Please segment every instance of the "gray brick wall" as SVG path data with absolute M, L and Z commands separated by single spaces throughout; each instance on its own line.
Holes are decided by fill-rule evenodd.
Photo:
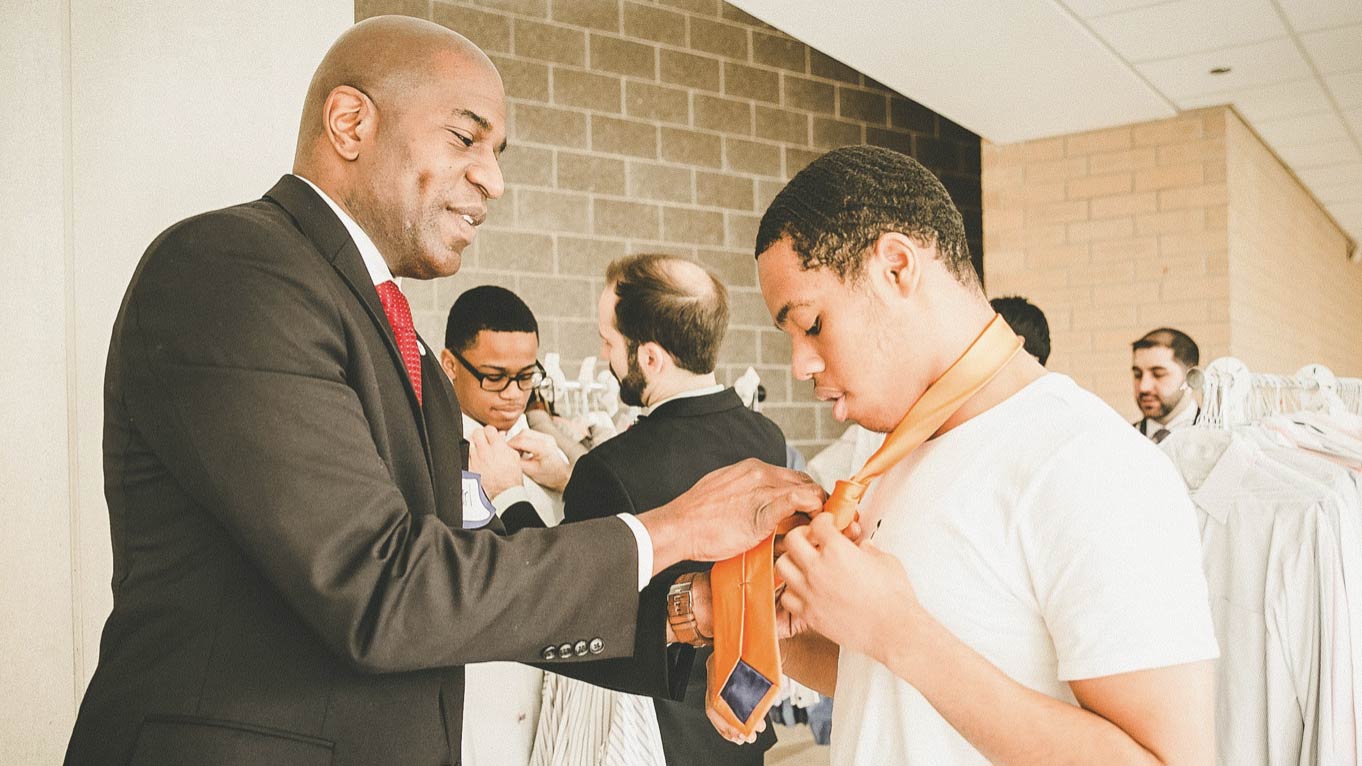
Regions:
M 434 344 L 442 340 L 446 310 L 460 291 L 479 284 L 500 284 L 521 294 L 540 320 L 543 349 L 560 352 L 569 371 L 599 348 L 593 315 L 607 262 L 628 252 L 659 251 L 690 257 L 719 273 L 731 291 L 734 317 L 720 356 L 720 379 L 730 383 L 750 365 L 758 370 L 769 393 L 765 410 L 807 456 L 838 436 L 842 428 L 812 396 L 811 385 L 790 380 L 788 342 L 771 325 L 757 286 L 752 247 L 760 215 L 784 182 L 822 152 L 841 145 L 871 143 L 911 153 L 943 177 L 964 212 L 976 263 L 981 257 L 979 138 L 852 69 L 719 0 L 476 0 L 356 0 L 356 19 L 392 12 L 428 18 L 467 35 L 491 56 L 505 79 L 510 109 L 510 145 L 503 161 L 508 193 L 497 202 L 458 275 L 443 280 L 405 285 L 420 332 Z

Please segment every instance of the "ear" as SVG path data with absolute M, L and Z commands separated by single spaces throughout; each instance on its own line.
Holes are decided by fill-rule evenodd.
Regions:
M 440 365 L 451 382 L 453 382 L 458 372 L 460 365 L 449 349 L 445 348 L 440 351 Z
M 365 94 L 352 86 L 342 85 L 332 90 L 324 103 L 322 113 L 324 127 L 328 140 L 338 155 L 349 161 L 355 161 L 359 156 L 362 143 L 372 138 L 377 122 L 377 111 L 373 101 Z
M 657 342 L 648 342 L 638 346 L 637 357 L 639 366 L 653 377 L 665 371 L 666 367 L 672 362 L 670 355 Z
M 881 235 L 872 246 L 872 251 L 867 262 L 867 273 L 873 285 L 900 297 L 906 298 L 914 295 L 921 279 L 924 259 L 931 255 L 913 238 L 898 232 L 888 232 Z

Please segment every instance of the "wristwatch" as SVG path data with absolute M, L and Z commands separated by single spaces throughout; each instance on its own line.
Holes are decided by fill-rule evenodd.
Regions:
M 699 633 L 694 611 L 694 602 L 692 590 L 693 584 L 699 573 L 688 573 L 681 576 L 670 586 L 667 597 L 667 620 L 677 640 L 697 647 L 712 645 L 712 637 L 705 637 Z

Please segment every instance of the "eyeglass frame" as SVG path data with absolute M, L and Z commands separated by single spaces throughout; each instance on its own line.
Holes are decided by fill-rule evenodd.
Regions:
M 452 356 L 478 381 L 480 389 L 492 393 L 501 393 L 510 387 L 512 380 L 521 392 L 533 391 L 541 386 L 548 378 L 546 369 L 537 359 L 534 364 L 531 372 L 528 377 L 522 372 L 516 375 L 512 375 L 501 373 L 483 373 L 477 369 L 457 352 L 449 349 Z M 497 388 L 488 388 L 486 382 L 488 378 L 504 378 L 504 384 Z

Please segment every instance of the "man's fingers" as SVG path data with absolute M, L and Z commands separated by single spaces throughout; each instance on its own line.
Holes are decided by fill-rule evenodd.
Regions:
M 767 535 L 783 522 L 796 514 L 812 514 L 822 507 L 823 499 L 820 489 L 800 485 L 779 492 L 758 507 L 755 520 L 759 532 Z

